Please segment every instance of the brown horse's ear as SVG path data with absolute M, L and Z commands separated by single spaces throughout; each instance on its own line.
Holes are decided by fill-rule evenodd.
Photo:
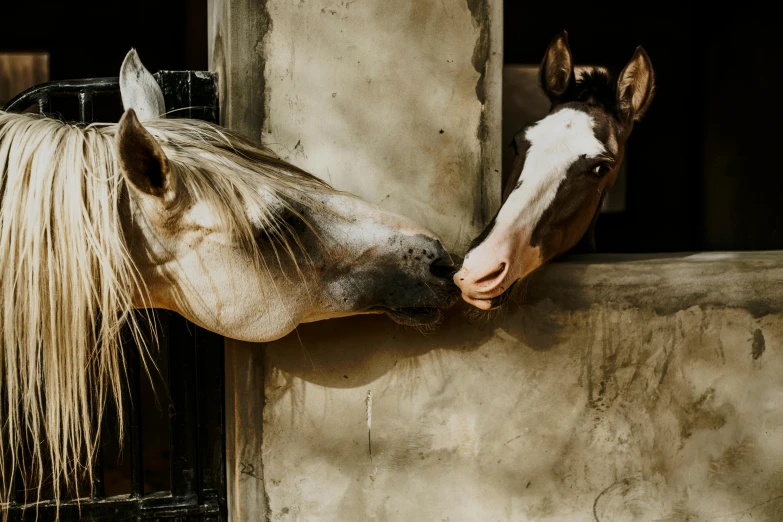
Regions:
M 542 87 L 544 91 L 553 103 L 565 93 L 574 78 L 573 66 L 573 62 L 568 40 L 567 32 L 564 30 L 554 38 L 548 47 L 540 67 L 540 78 Z
M 161 198 L 169 202 L 173 199 L 175 188 L 174 177 L 171 171 L 167 157 L 156 140 L 142 125 L 139 121 L 134 110 L 131 109 L 125 112 L 118 125 L 116 140 L 119 163 L 122 171 L 131 186 L 141 193 Z
M 622 71 L 618 80 L 618 106 L 622 117 L 627 121 L 637 121 L 644 115 L 652 100 L 655 88 L 654 72 L 649 57 L 640 45 L 636 50 L 632 58 Z

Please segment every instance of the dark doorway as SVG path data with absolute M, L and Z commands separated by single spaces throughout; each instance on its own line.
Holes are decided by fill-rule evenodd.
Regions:
M 607 2 L 567 2 L 505 2 L 505 63 L 510 64 L 539 64 L 550 40 L 563 29 L 567 30 L 576 64 L 599 65 L 618 72 L 629 60 L 638 44 L 643 46 L 651 58 L 657 77 L 657 94 L 650 109 L 628 141 L 624 211 L 601 215 L 596 231 L 598 251 L 638 253 L 710 250 L 760 250 L 783 249 L 783 215 L 778 208 L 783 192 L 783 177 L 777 156 L 782 108 L 775 95 L 781 84 L 780 62 L 783 57 L 783 42 L 775 29 L 776 17 L 756 3 L 709 9 L 694 3 L 668 1 L 649 3 Z

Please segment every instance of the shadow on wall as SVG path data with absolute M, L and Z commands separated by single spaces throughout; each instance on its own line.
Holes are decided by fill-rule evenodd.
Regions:
M 294 333 L 265 346 L 268 366 L 309 382 L 329 388 L 352 388 L 365 385 L 385 375 L 401 365 L 409 365 L 412 372 L 418 367 L 417 358 L 436 350 L 471 352 L 481 347 L 500 329 L 524 345 L 536 351 L 545 351 L 564 341 L 570 333 L 551 311 L 552 305 L 537 306 L 547 295 L 547 287 L 537 282 L 548 272 L 545 268 L 521 283 L 504 308 L 487 313 L 479 311 L 462 302 L 446 311 L 440 324 L 433 330 L 421 330 L 396 324 L 384 316 L 358 316 L 300 325 Z M 586 269 L 586 265 L 574 265 L 570 275 L 578 279 Z M 580 303 L 587 302 L 587 297 L 573 294 L 567 298 Z
M 438 331 L 413 335 L 382 317 L 326 321 L 319 327 L 303 325 L 296 334 L 268 347 L 264 447 L 273 457 L 265 460 L 265 484 L 272 511 L 302 509 L 367 514 L 389 520 L 434 519 L 480 511 L 483 519 L 706 520 L 749 514 L 755 519 L 780 520 L 781 440 L 783 416 L 779 407 L 783 302 L 777 297 L 774 283 L 783 277 L 779 253 L 715 253 L 684 256 L 594 256 L 548 265 L 522 286 L 508 308 L 478 320 L 463 304 L 449 311 Z M 362 402 L 365 385 L 372 390 L 375 404 L 370 447 Z
M 440 3 L 422 2 L 359 2 L 350 7 L 344 6 L 321 10 L 309 4 L 298 7 L 294 15 L 275 21 L 275 31 L 283 35 L 299 22 L 297 30 L 311 34 L 311 38 L 273 44 L 275 58 L 266 63 L 265 74 L 271 86 L 264 125 L 265 143 L 281 157 L 341 189 L 420 222 L 440 236 L 448 250 L 464 251 L 472 239 L 482 231 L 480 178 L 471 174 L 480 171 L 481 143 L 476 137 L 482 108 L 475 91 L 480 75 L 469 60 L 475 43 L 464 36 L 474 30 L 468 10 L 444 19 Z M 359 19 L 384 20 L 377 33 L 362 46 L 341 31 Z M 394 49 L 393 57 L 387 55 L 389 47 Z M 472 186 L 464 186 L 468 177 Z
M 505 308 L 488 313 L 481 313 L 462 302 L 446 312 L 437 329 L 411 336 L 411 328 L 398 325 L 383 316 L 355 317 L 301 325 L 295 333 L 266 346 L 268 367 L 325 387 L 348 388 L 362 386 L 383 376 L 405 361 L 416 367 L 418 358 L 433 351 L 472 352 L 481 347 L 500 330 L 527 348 L 537 351 L 547 351 L 568 341 L 576 332 L 571 324 L 565 324 L 574 313 L 589 311 L 596 307 L 618 311 L 634 309 L 653 318 L 668 317 L 692 308 L 742 310 L 757 319 L 783 312 L 783 303 L 769 292 L 769 281 L 782 276 L 774 252 L 753 254 L 718 253 L 665 255 L 659 254 L 571 256 L 564 262 L 556 262 L 546 265 L 520 283 Z

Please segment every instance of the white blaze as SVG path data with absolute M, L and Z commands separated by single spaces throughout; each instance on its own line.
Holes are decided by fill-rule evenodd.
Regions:
M 530 144 L 523 170 L 520 177 L 521 185 L 512 191 L 497 217 L 495 229 L 503 230 L 507 227 L 522 224 L 527 225 L 530 234 L 546 209 L 552 204 L 558 189 L 566 177 L 569 167 L 582 156 L 595 157 L 605 153 L 604 145 L 595 137 L 593 130 L 594 121 L 587 113 L 572 109 L 564 109 L 548 116 L 527 130 L 525 137 Z

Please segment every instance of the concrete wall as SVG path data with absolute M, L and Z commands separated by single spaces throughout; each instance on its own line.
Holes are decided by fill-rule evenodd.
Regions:
M 210 68 L 219 73 L 222 123 L 266 144 L 284 158 L 341 188 L 394 211 L 413 217 L 439 234 L 448 249 L 462 253 L 500 205 L 500 132 L 502 65 L 502 2 L 498 0 L 386 0 L 290 1 L 212 0 L 210 4 Z M 263 368 L 272 368 L 262 346 L 231 342 L 227 343 L 228 477 L 231 517 L 241 520 L 258 520 L 273 503 L 267 472 L 266 436 L 277 421 L 266 418 Z M 399 330 L 386 319 L 375 317 L 313 325 L 318 341 L 297 348 L 297 354 L 340 341 L 342 328 L 362 328 L 364 344 L 399 349 L 420 342 L 419 332 Z M 271 343 L 266 350 L 277 350 L 278 343 Z M 343 513 L 331 519 L 345 520 Z
M 783 305 L 778 284 L 783 276 L 783 253 L 748 254 L 577 259 L 544 267 L 502 313 L 478 319 L 461 308 L 453 309 L 437 332 L 420 332 L 395 325 L 383 317 L 357 317 L 302 326 L 291 336 L 265 346 L 227 343 L 228 474 L 231 517 L 235 520 L 326 521 L 625 520 L 783 520 L 783 352 Z M 500 149 L 500 1 L 356 1 L 214 0 L 211 4 L 213 68 L 220 72 L 224 123 L 268 143 L 284 157 L 341 187 L 422 221 L 444 237 L 449 247 L 460 253 L 498 203 Z M 366 396 L 372 391 L 372 430 L 368 433 Z
M 783 253 L 750 253 L 651 258 L 638 257 L 592 257 L 548 266 L 529 283 L 506 312 L 480 322 L 471 321 L 456 309 L 439 332 L 414 336 L 380 318 L 346 320 L 328 337 L 318 325 L 301 326 L 298 335 L 268 347 L 264 446 L 265 482 L 271 520 L 487 521 L 560 520 L 578 521 L 659 520 L 783 520 L 783 303 L 778 282 L 783 279 Z M 372 454 L 370 458 L 365 397 L 372 390 Z
M 500 150 L 502 2 L 488 0 L 390 1 L 359 1 L 215 0 L 210 3 L 211 27 L 211 66 L 221 77 L 222 123 L 268 145 L 282 157 L 345 190 L 400 213 L 415 217 L 442 236 L 447 247 L 462 251 L 488 220 L 500 202 Z

